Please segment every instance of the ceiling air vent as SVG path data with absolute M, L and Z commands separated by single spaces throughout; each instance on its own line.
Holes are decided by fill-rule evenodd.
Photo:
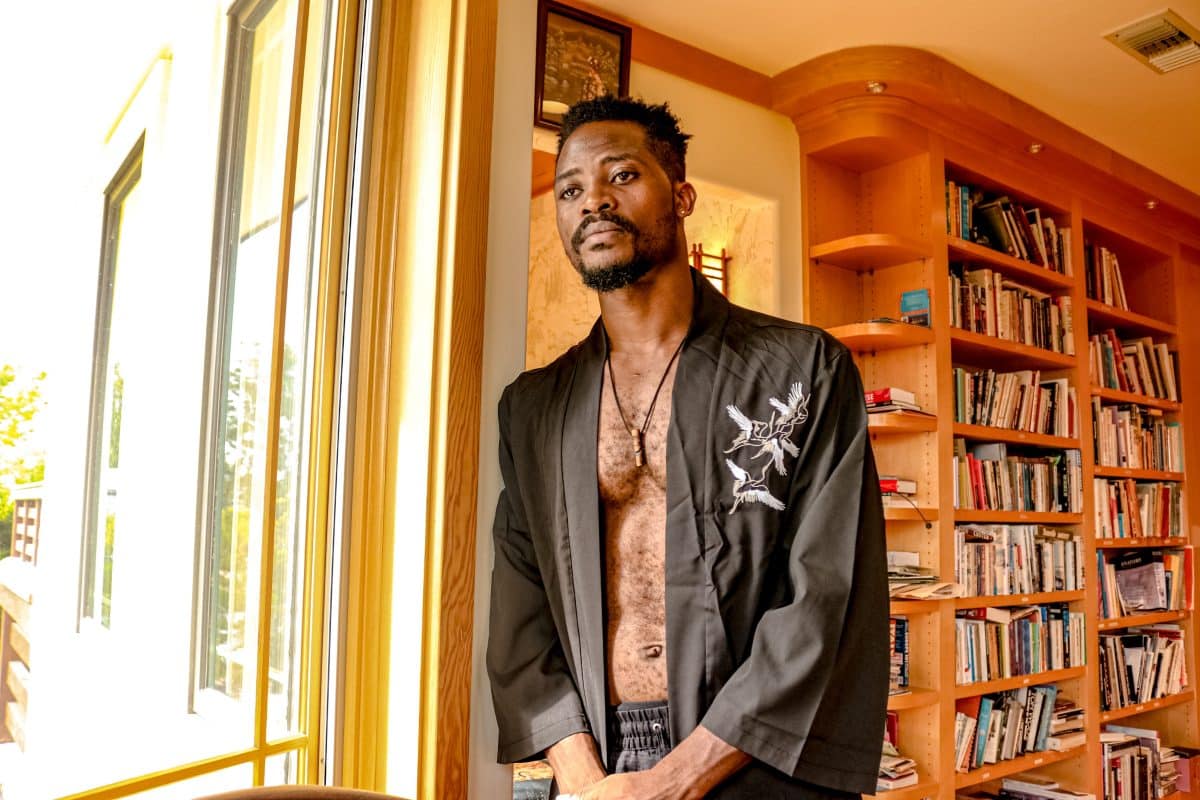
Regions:
M 1106 38 L 1155 71 L 1165 73 L 1200 61 L 1200 32 L 1172 11 L 1168 10 L 1125 26 L 1107 35 Z

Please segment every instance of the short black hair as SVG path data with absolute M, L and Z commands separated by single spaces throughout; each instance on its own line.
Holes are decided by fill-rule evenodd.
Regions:
M 596 98 L 577 102 L 568 109 L 562 121 L 558 141 L 558 149 L 560 153 L 563 145 L 575 130 L 588 123 L 608 121 L 623 121 L 632 122 L 642 127 L 645 132 L 647 146 L 672 181 L 681 182 L 686 179 L 686 158 L 687 144 L 692 135 L 680 131 L 679 120 L 669 109 L 667 103 L 649 104 L 639 99 L 606 95 Z

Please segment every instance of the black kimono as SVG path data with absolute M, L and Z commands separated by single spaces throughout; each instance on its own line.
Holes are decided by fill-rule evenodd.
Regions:
M 700 724 L 756 760 L 708 795 L 720 798 L 793 798 L 813 795 L 800 781 L 843 792 L 874 792 L 882 744 L 889 673 L 886 550 L 882 510 L 859 375 L 846 348 L 820 329 L 772 318 L 733 305 L 696 276 L 693 319 L 677 369 L 667 441 L 666 588 L 666 651 L 672 740 L 679 743 Z M 506 389 L 500 403 L 500 458 L 504 487 L 496 511 L 488 666 L 499 727 L 499 761 L 527 760 L 573 732 L 590 731 L 608 763 L 604 565 L 597 463 L 597 432 L 606 341 L 599 320 L 588 337 L 547 367 L 524 373 Z

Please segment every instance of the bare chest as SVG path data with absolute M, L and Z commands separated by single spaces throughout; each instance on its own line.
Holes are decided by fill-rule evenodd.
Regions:
M 643 372 L 622 373 L 614 370 L 618 394 L 614 392 L 613 383 L 606 378 L 602 393 L 597 448 L 599 488 L 604 507 L 623 507 L 657 500 L 665 502 L 666 474 L 666 442 L 671 416 L 672 386 L 675 369 L 673 364 L 658 388 L 661 373 L 650 375 Z
M 671 402 L 674 367 L 666 374 L 656 400 L 654 394 L 661 372 L 661 365 L 652 375 L 615 371 L 617 394 L 607 380 L 602 395 L 597 454 L 599 483 L 604 519 L 609 697 L 612 702 L 652 700 L 667 697 L 665 637 L 666 446 L 671 417 Z M 641 464 L 637 461 L 637 439 L 629 430 L 640 431 L 644 428 Z

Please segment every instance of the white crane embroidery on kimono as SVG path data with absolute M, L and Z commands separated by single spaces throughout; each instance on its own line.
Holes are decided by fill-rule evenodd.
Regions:
M 756 477 L 727 458 L 726 463 L 734 477 L 733 492 L 735 501 L 729 513 L 735 511 L 744 502 L 758 502 L 776 510 L 782 510 L 787 506 L 770 492 L 767 482 L 772 466 L 782 476 L 788 475 L 784 455 L 799 456 L 799 448 L 790 439 L 797 426 L 807 420 L 809 396 L 804 394 L 801 382 L 792 384 L 786 403 L 772 397 L 767 400 L 773 408 L 771 418 L 765 422 L 751 419 L 736 406 L 731 404 L 726 407 L 727 413 L 740 430 L 724 453 L 728 454 L 744 448 L 753 448 L 752 461 L 765 457 L 760 474 Z

